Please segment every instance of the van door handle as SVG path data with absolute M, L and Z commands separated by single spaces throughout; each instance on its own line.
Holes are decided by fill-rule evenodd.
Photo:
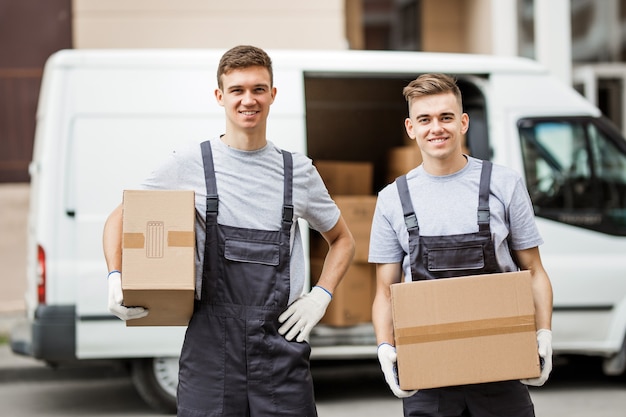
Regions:
M 75 216 L 75 211 L 73 210 L 68 210 L 70 209 L 66 210 L 66 215 L 69 217 L 74 218 Z

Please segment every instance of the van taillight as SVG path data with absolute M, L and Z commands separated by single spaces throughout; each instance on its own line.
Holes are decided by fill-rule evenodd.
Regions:
M 37 284 L 38 304 L 45 304 L 46 300 L 46 274 L 45 253 L 44 249 L 40 246 L 38 246 L 38 255 Z

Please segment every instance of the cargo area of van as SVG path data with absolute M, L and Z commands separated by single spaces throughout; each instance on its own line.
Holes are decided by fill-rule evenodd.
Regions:
M 377 192 L 396 178 L 419 164 L 421 159 L 419 148 L 406 134 L 404 122 L 408 114 L 408 105 L 401 91 L 417 75 L 408 73 L 388 75 L 324 73 L 304 72 L 307 155 L 312 158 L 356 239 L 357 252 L 353 265 L 336 292 L 328 312 L 312 333 L 313 358 L 341 357 L 337 346 L 352 345 L 353 358 L 360 352 L 367 357 L 372 357 L 375 340 L 371 324 L 371 304 L 375 289 L 375 267 L 367 264 L 367 251 L 369 243 L 369 231 Z M 465 139 L 465 152 L 482 159 L 490 159 L 485 100 L 476 83 L 478 76 L 455 76 L 463 95 L 464 111 L 470 115 L 470 128 Z M 326 250 L 325 242 L 317 232 L 311 231 L 310 236 L 310 251 L 311 279 L 314 280 Z

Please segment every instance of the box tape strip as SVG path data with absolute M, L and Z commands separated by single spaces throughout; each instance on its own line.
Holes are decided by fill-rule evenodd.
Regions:
M 145 244 L 145 239 L 143 233 L 123 233 L 123 248 L 134 249 L 139 249 L 144 248 Z
M 170 247 L 193 247 L 195 244 L 194 232 L 190 231 L 168 231 L 167 244 Z M 145 238 L 143 233 L 123 233 L 123 248 L 128 249 L 141 249 L 145 247 Z
M 535 324 L 534 315 L 523 315 L 521 316 L 486 319 L 452 323 L 435 325 L 420 326 L 401 328 L 395 330 L 396 345 L 402 345 L 468 338 L 475 337 L 527 332 L 535 332 Z
M 194 232 L 190 231 L 169 231 L 167 241 L 169 247 L 193 247 L 195 244 Z

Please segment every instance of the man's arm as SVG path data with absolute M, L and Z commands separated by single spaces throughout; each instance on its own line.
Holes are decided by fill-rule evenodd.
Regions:
M 395 345 L 393 329 L 391 298 L 391 291 L 390 286 L 395 283 L 399 283 L 401 279 L 401 263 L 391 263 L 389 264 L 377 264 L 376 269 L 376 290 L 372 308 L 372 319 L 378 346 L 382 343 L 387 343 L 393 346 Z
M 538 354 L 541 361 L 541 374 L 538 378 L 523 379 L 522 382 L 528 385 L 540 386 L 544 384 L 548 379 L 552 369 L 552 338 L 551 327 L 553 296 L 552 287 L 548 276 L 542 264 L 538 248 L 536 247 L 524 250 L 514 251 L 519 267 L 523 270 L 529 270 L 531 274 L 531 283 L 535 309 L 535 318 L 537 333 Z
M 127 320 L 140 318 L 148 315 L 148 311 L 142 307 L 127 307 L 123 305 L 123 294 L 121 280 L 122 255 L 123 213 L 123 207 L 120 203 L 108 217 L 103 230 L 103 249 L 108 271 L 108 310 L 122 320 Z
M 120 205 L 116 207 L 106 220 L 103 232 L 103 249 L 108 271 L 121 271 L 122 263 L 122 229 L 123 207 L 121 203 Z
M 317 283 L 310 292 L 300 297 L 295 301 L 279 316 L 278 321 L 283 324 L 277 331 L 291 341 L 295 336 L 297 343 L 307 340 L 310 332 L 323 316 L 332 298 L 332 294 L 350 266 L 354 255 L 355 249 L 354 239 L 341 215 L 334 227 L 322 235 L 329 244 L 329 250 L 326 256 L 322 271 Z
M 391 285 L 400 282 L 402 274 L 401 263 L 391 263 L 389 264 L 377 264 L 376 271 L 377 279 L 376 292 L 372 310 L 372 319 L 376 335 L 378 347 L 377 352 L 378 359 L 386 381 L 393 393 L 399 398 L 406 398 L 414 395 L 417 391 L 413 390 L 407 391 L 400 389 L 397 374 L 397 357 L 394 337 L 391 298 Z
M 543 266 L 538 247 L 528 249 L 515 251 L 514 254 L 521 270 L 529 270 L 531 274 L 532 290 L 535 308 L 535 319 L 537 329 L 551 329 L 553 298 L 552 286 L 548 276 Z
M 327 290 L 332 294 L 347 271 L 353 259 L 355 252 L 355 241 L 344 219 L 341 215 L 335 226 L 328 231 L 321 234 L 329 245 L 329 250 L 326 256 L 321 274 L 316 284 Z

